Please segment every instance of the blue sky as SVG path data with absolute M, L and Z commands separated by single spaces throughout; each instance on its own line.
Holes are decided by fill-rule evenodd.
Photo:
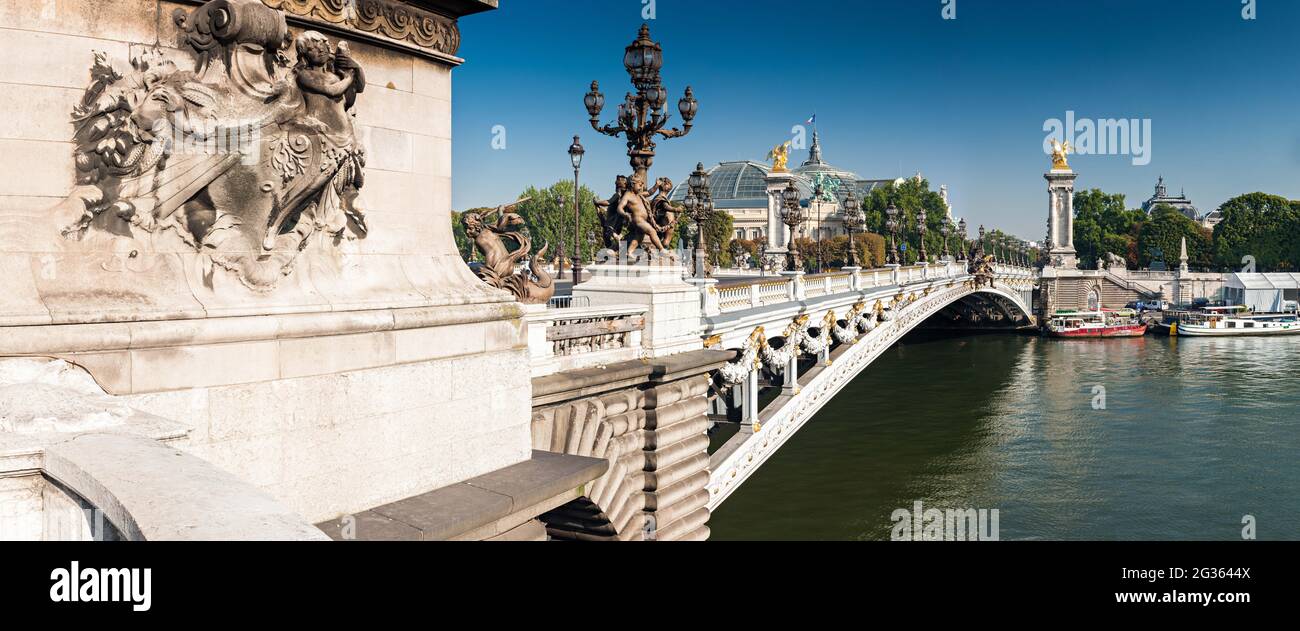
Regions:
M 956 213 L 974 223 L 1001 227 L 1030 240 L 1045 234 L 1047 194 L 1042 174 L 1050 165 L 1042 149 L 1045 121 L 1074 111 L 1079 119 L 1151 119 L 1150 164 L 1135 166 L 1131 155 L 1072 156 L 1079 186 L 1127 194 L 1130 208 L 1149 197 L 1160 174 L 1174 194 L 1183 188 L 1204 213 L 1237 194 L 1259 190 L 1300 199 L 1300 54 L 1292 46 L 1300 27 L 1300 1 L 1257 0 L 1255 21 L 1242 20 L 1243 0 L 955 0 L 957 20 L 942 19 L 945 0 L 826 0 L 799 3 L 770 0 L 656 0 L 651 35 L 665 47 L 664 81 L 673 105 L 689 83 L 701 103 L 695 130 L 685 138 L 661 142 L 652 175 L 682 180 L 696 164 L 739 159 L 762 160 L 769 148 L 789 137 L 791 128 L 816 113 L 826 161 L 872 179 L 923 172 L 933 185 L 949 184 Z M 608 102 L 603 118 L 608 121 L 630 83 L 621 63 L 623 48 L 636 37 L 644 0 L 501 0 L 500 10 L 462 19 L 464 65 L 455 71 L 453 86 L 453 207 L 459 209 L 505 202 L 529 185 L 545 185 L 573 176 L 565 152 L 575 132 L 587 148 L 582 180 L 608 195 L 615 174 L 629 172 L 624 141 L 597 134 L 588 125 L 582 98 L 592 80 L 599 80 Z M 492 149 L 492 129 L 505 126 L 506 149 Z M 807 151 L 798 151 L 790 163 L 802 163 Z

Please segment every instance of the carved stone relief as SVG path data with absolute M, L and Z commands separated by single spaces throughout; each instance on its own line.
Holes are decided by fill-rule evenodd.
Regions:
M 83 215 L 62 231 L 66 238 L 81 239 L 91 232 L 126 233 L 148 251 L 157 235 L 172 234 L 210 263 L 209 268 L 230 271 L 246 286 L 261 293 L 273 290 L 303 252 L 332 251 L 344 240 L 366 237 L 368 226 L 356 199 L 364 182 L 365 153 L 354 131 L 352 110 L 365 85 L 363 69 L 351 58 L 346 41 L 334 45 L 318 32 L 308 31 L 291 40 L 284 15 L 255 0 L 212 0 L 190 12 L 178 8 L 174 17 L 195 60 L 194 70 L 182 70 L 155 50 L 133 57 L 130 70 L 120 73 L 103 53 L 96 54 L 89 88 L 73 113 L 78 184 L 94 186 L 99 196 L 86 199 Z

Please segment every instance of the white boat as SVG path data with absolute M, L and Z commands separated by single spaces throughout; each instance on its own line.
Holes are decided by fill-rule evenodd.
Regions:
M 1202 312 L 1181 312 L 1175 320 L 1161 324 L 1161 328 L 1167 328 L 1171 336 L 1264 336 L 1300 334 L 1300 317 L 1295 313 L 1265 314 L 1253 314 L 1246 311 L 1244 307 L 1215 307 L 1206 309 Z

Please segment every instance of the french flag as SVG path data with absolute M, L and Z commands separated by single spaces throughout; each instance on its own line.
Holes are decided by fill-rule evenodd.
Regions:
M 806 122 L 806 124 L 815 124 L 816 120 L 816 115 L 814 114 L 813 116 L 809 118 Z

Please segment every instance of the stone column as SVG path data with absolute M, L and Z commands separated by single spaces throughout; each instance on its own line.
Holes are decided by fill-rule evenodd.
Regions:
M 1048 181 L 1049 203 L 1049 231 L 1052 241 L 1052 248 L 1048 253 L 1053 263 L 1059 260 L 1062 269 L 1077 269 L 1077 254 L 1073 244 L 1073 200 L 1074 184 L 1077 174 L 1070 169 L 1054 169 L 1043 176 Z
M 798 394 L 800 390 L 798 379 L 799 375 L 798 366 L 799 355 L 797 347 L 792 354 L 791 358 L 787 363 L 783 376 L 784 380 L 783 393 L 792 396 Z
M 767 218 L 767 252 L 768 256 L 777 255 L 783 258 L 788 250 L 787 245 L 790 229 L 781 221 L 782 203 L 782 192 L 795 177 L 791 172 L 774 172 L 768 174 L 766 178 L 767 184 L 768 205 Z
M 759 382 L 759 370 L 751 370 L 743 386 L 744 396 L 743 412 L 742 423 L 750 424 L 754 432 L 758 432 L 760 427 L 759 416 L 758 400 Z

